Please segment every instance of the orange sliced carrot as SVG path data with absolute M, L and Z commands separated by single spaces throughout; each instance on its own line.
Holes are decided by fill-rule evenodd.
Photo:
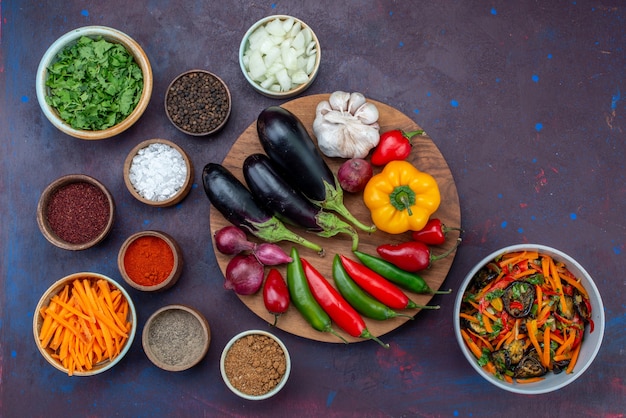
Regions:
M 461 330 L 461 333 L 464 340 L 476 358 L 479 359 L 482 355 L 482 351 L 465 330 Z
M 527 322 L 528 335 L 530 340 L 530 341 L 537 351 L 537 353 L 541 353 L 542 351 L 537 338 L 537 324 L 535 319 L 532 320 Z
M 577 362 L 577 361 L 580 351 L 582 344 L 578 344 L 574 350 L 572 354 L 572 357 L 568 366 L 566 369 L 566 373 L 572 373 L 573 370 Z
M 545 327 L 544 332 L 543 341 L 544 345 L 544 349 L 542 358 L 542 362 L 545 368 L 551 369 L 550 352 L 550 338 L 551 332 L 549 327 Z
M 542 377 L 530 377 L 532 378 L 516 379 L 517 383 L 524 384 L 539 382 L 545 379 Z
M 556 269 L 556 266 L 551 258 L 550 260 L 550 269 L 553 282 L 555 286 L 555 290 L 559 296 L 560 300 L 560 304 L 561 310 L 566 317 L 569 317 L 570 309 L 566 301 L 560 278 Z
M 558 274 L 560 278 L 564 280 L 569 284 L 576 288 L 584 297 L 588 299 L 589 298 L 588 294 L 586 290 L 580 282 L 579 282 L 577 278 L 573 277 L 570 276 L 570 275 L 559 272 Z

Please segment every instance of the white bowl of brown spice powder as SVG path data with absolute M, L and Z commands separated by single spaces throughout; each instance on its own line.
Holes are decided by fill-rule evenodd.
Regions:
M 225 347 L 221 355 L 220 366 L 222 376 L 225 383 L 232 392 L 245 399 L 252 400 L 263 400 L 273 396 L 281 390 L 287 382 L 291 368 L 291 362 L 288 350 L 282 341 L 274 335 L 268 332 L 260 330 L 249 330 L 238 334 L 231 339 Z

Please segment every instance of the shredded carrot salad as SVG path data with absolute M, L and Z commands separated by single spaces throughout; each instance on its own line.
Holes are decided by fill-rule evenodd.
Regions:
M 67 285 L 57 294 L 52 297 L 47 306 L 42 307 L 39 312 L 42 318 L 42 323 L 39 333 L 39 340 L 43 348 L 67 370 L 70 377 L 77 371 L 87 371 L 103 361 L 110 361 L 119 355 L 129 336 L 131 324 L 128 320 L 129 304 L 121 291 L 102 278 L 97 280 L 85 278 L 78 279 Z
M 564 264 L 547 255 L 531 251 L 523 251 L 505 254 L 493 260 L 476 273 L 463 296 L 460 315 L 461 333 L 467 346 L 477 359 L 479 365 L 499 378 L 509 382 L 528 383 L 541 380 L 546 373 L 573 372 L 582 343 L 586 326 L 593 333 L 593 324 L 588 294 L 578 278 L 573 275 Z

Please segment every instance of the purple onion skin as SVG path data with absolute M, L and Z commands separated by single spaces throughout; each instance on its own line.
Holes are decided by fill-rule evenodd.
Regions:
M 256 293 L 262 286 L 264 275 L 264 267 L 256 258 L 253 254 L 236 254 L 229 262 L 226 269 L 224 287 L 240 295 L 250 295 Z
M 373 177 L 373 169 L 371 165 L 367 160 L 356 158 L 352 158 L 343 163 L 338 170 L 337 177 L 341 187 L 345 191 L 351 193 L 355 193 L 363 191 L 367 182 Z
M 292 259 L 281 247 L 276 244 L 270 243 L 260 243 L 253 252 L 257 259 L 262 265 L 269 266 L 274 266 L 288 263 L 292 261 Z
M 234 225 L 230 225 L 222 228 L 215 233 L 214 235 L 216 247 L 221 254 L 234 255 L 246 251 L 251 251 L 255 249 L 256 244 L 247 240 L 247 237 L 244 231 Z

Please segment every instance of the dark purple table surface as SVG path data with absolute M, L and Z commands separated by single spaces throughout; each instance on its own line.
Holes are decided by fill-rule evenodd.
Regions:
M 626 10 L 620 1 L 438 1 L 434 2 L 330 1 L 293 2 L 197 1 L 6 1 L 1 2 L 0 75 L 1 234 L 0 285 L 0 416 L 182 416 L 298 415 L 303 416 L 624 416 L 626 409 L 625 256 L 626 222 L 625 152 L 626 128 Z M 247 85 L 238 66 L 237 51 L 244 32 L 258 19 L 271 14 L 290 14 L 304 19 L 316 32 L 322 44 L 322 65 L 317 81 L 304 94 L 356 91 L 395 107 L 427 130 L 449 163 L 459 191 L 465 239 L 444 285 L 455 289 L 475 263 L 495 249 L 520 242 L 551 245 L 575 257 L 593 276 L 605 302 L 606 336 L 596 361 L 578 381 L 555 393 L 537 396 L 516 395 L 498 389 L 480 378 L 461 355 L 452 328 L 453 296 L 435 297 L 442 310 L 419 313 L 417 319 L 385 336 L 389 351 L 373 343 L 346 345 L 314 342 L 276 330 L 291 351 L 294 369 L 286 388 L 270 401 L 252 403 L 233 396 L 221 380 L 218 365 L 221 349 L 237 331 L 269 327 L 222 287 L 223 277 L 215 262 L 209 230 L 209 202 L 202 190 L 200 172 L 207 162 L 221 162 L 236 139 L 264 107 L 282 102 L 262 97 Z M 186 303 L 199 309 L 210 321 L 213 338 L 208 355 L 196 368 L 180 373 L 161 372 L 147 360 L 137 337 L 129 353 L 116 368 L 93 378 L 69 378 L 46 363 L 36 349 L 31 330 L 33 310 L 41 294 L 55 280 L 74 271 L 96 271 L 121 280 L 116 264 L 117 251 L 128 235 L 142 229 L 159 229 L 173 234 L 183 248 L 186 265 L 177 287 L 158 295 L 130 292 L 138 309 L 139 329 L 151 313 L 167 303 Z M 35 71 L 44 52 L 55 39 L 74 28 L 89 25 L 107 25 L 128 33 L 142 45 L 153 64 L 154 90 L 147 111 L 133 128 L 113 139 L 93 142 L 74 139 L 54 129 L 41 112 L 35 94 Z M 67 173 L 84 173 L 98 178 L 114 193 L 118 217 L 111 235 L 100 246 L 81 252 L 69 252 L 50 245 L 38 230 L 35 211 L 41 191 L 54 179 Z M 190 195 L 178 206 L 161 209 L 148 208 L 132 198 L 123 183 L 122 164 L 129 150 L 140 141 L 156 137 L 171 139 L 188 151 L 195 166 L 195 183 Z M 229 84 L 234 104 L 230 120 L 223 131 L 211 138 L 194 138 L 180 133 L 167 121 L 163 106 L 164 90 L 175 75 L 192 68 L 209 69 Z

